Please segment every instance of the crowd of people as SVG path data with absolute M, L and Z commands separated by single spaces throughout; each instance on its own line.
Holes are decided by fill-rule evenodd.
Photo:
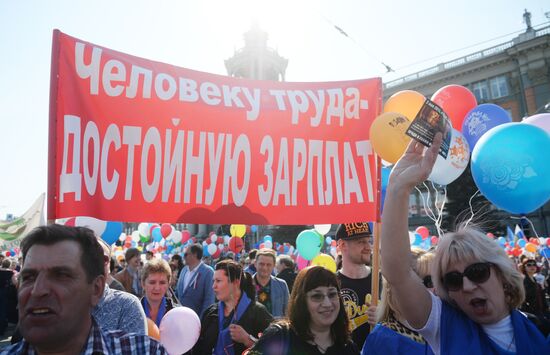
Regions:
M 133 248 L 127 249 L 123 260 L 114 260 L 109 246 L 88 229 L 54 224 L 37 228 L 22 240 L 20 260 L 2 258 L 0 273 L 0 331 L 4 331 L 8 321 L 18 324 L 10 346 L 2 354 L 48 353 L 163 354 L 168 352 L 150 330 L 159 327 L 164 316 L 177 307 L 188 307 L 202 320 L 197 342 L 185 354 L 299 354 L 512 354 L 550 354 L 548 261 L 523 256 L 520 260 L 511 259 L 496 242 L 474 228 L 467 226 L 443 236 L 434 250 L 411 249 L 408 234 L 408 197 L 412 188 L 426 179 L 434 163 L 441 139 L 437 137 L 432 148 L 425 149 L 414 141 L 393 169 L 387 190 L 381 235 L 381 275 L 374 275 L 371 260 L 373 236 L 368 223 L 339 224 L 335 236 L 339 258 L 337 273 L 320 266 L 307 266 L 299 271 L 291 255 L 278 255 L 271 249 L 250 250 L 239 257 L 229 254 L 213 262 L 204 258 L 202 246 L 196 243 L 187 247 L 183 255 L 173 255 L 168 262 L 158 255 Z M 379 279 L 382 296 L 379 304 L 372 297 L 372 281 Z

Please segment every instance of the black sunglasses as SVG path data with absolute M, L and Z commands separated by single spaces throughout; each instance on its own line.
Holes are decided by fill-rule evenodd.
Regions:
M 432 280 L 431 275 L 428 275 L 423 278 L 423 283 L 426 288 L 434 288 L 434 286 Z
M 536 262 L 528 262 L 524 265 L 528 267 L 534 266 L 537 266 Z
M 465 268 L 463 273 L 455 271 L 450 272 L 444 275 L 443 279 L 443 283 L 447 290 L 452 291 L 459 291 L 463 286 L 463 277 L 465 276 L 471 281 L 477 284 L 483 283 L 489 279 L 490 275 L 491 263 L 485 262 L 480 262 L 472 264 Z

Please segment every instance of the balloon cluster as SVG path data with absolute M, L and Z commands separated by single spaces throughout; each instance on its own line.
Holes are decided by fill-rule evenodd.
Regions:
M 537 252 L 542 256 L 548 258 L 550 257 L 550 238 L 535 238 L 533 237 L 529 239 L 525 238 L 514 240 L 507 240 L 505 237 L 501 236 L 496 238 L 496 242 L 505 250 L 508 255 L 515 256 L 517 257 L 523 254 L 532 257 L 534 257 Z
M 466 168 L 471 158 L 471 172 L 477 187 L 486 198 L 498 207 L 512 213 L 529 213 L 540 207 L 550 200 L 550 166 L 547 162 L 546 154 L 550 151 L 550 113 L 540 114 L 527 118 L 521 123 L 513 123 L 507 111 L 495 104 L 477 104 L 475 97 L 467 88 L 459 85 L 448 85 L 434 93 L 431 100 L 442 108 L 449 117 L 453 128 L 448 157 L 438 156 L 431 174 L 427 179 L 439 185 L 448 185 L 458 178 Z M 370 137 L 374 150 L 381 158 L 390 163 L 396 163 L 405 150 L 411 138 L 405 134 L 409 126 L 416 116 L 426 99 L 422 94 L 411 90 L 406 90 L 395 93 L 387 100 L 382 114 L 377 117 L 371 126 Z

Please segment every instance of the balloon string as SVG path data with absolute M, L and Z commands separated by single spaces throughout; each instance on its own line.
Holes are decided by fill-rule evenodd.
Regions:
M 419 188 L 415 186 L 415 188 L 418 192 L 421 198 L 423 205 L 424 211 L 430 220 L 434 221 L 435 223 L 435 217 L 433 214 L 433 213 L 427 204 L 427 201 L 426 201 L 429 197 L 429 192 L 428 190 L 428 195 L 426 199 L 425 200 L 424 195 L 422 192 Z M 424 186 L 428 187 L 425 185 L 424 185 Z
M 424 181 L 423 185 L 427 191 L 427 195 L 424 199 L 424 195 L 421 190 L 417 187 L 414 188 L 419 192 L 423 203 L 424 210 L 429 219 L 433 221 L 434 223 L 439 237 L 441 237 L 443 233 L 441 227 L 441 223 L 443 215 L 442 213 L 445 204 L 446 196 L 446 187 L 445 190 L 444 199 L 440 208 L 437 206 L 439 197 L 435 185 L 431 184 L 435 191 L 435 204 L 434 206 L 437 212 L 437 217 L 430 205 L 430 201 L 431 191 Z
M 473 198 L 480 192 L 478 188 L 477 191 L 470 197 L 469 202 L 470 212 L 471 216 L 470 217 L 466 222 L 464 225 L 464 228 L 466 228 L 471 221 L 472 221 L 474 217 L 474 213 L 472 203 Z

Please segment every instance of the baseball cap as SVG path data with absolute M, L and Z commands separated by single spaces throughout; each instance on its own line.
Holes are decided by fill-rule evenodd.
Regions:
M 366 222 L 361 222 L 357 223 L 350 223 L 340 224 L 337 229 L 335 236 L 336 240 L 353 240 L 366 237 L 372 237 L 372 233 L 369 224 Z

